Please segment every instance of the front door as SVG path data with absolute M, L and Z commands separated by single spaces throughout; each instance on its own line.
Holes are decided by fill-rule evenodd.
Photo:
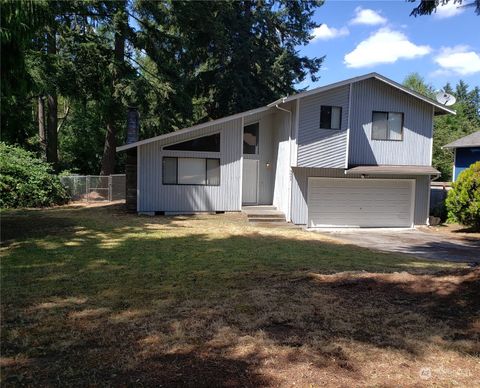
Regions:
M 259 160 L 245 159 L 243 161 L 243 169 L 242 192 L 242 204 L 247 205 L 255 205 L 258 203 L 258 199 L 257 195 L 258 191 L 258 172 Z

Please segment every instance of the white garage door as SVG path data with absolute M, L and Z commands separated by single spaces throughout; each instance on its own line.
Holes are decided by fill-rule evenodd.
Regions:
M 308 181 L 308 227 L 413 227 L 414 192 L 414 180 L 404 179 L 349 179 L 317 178 L 311 177 Z

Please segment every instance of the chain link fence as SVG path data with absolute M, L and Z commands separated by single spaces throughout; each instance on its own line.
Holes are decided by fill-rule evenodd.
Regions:
M 77 201 L 95 202 L 98 201 L 112 201 L 125 200 L 126 196 L 126 178 L 125 174 L 117 174 L 106 176 L 94 175 L 74 175 L 61 177 L 61 182 L 67 189 L 72 200 Z

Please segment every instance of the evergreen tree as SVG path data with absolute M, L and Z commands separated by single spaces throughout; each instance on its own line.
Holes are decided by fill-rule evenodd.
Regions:
M 476 86 L 468 95 L 467 100 L 472 107 L 477 116 L 480 117 L 480 87 Z
M 408 75 L 403 81 L 403 85 L 419 93 L 430 98 L 435 98 L 435 91 L 432 85 L 427 84 L 423 77 L 419 74 L 415 72 Z
M 154 34 L 162 40 L 154 43 L 165 49 L 161 54 L 157 53 L 157 47 L 152 47 L 152 39 L 145 41 L 144 49 L 154 61 L 159 55 L 170 55 L 163 64 L 163 73 L 175 78 L 171 71 L 181 76 L 179 83 L 190 100 L 190 111 L 195 113 L 194 121 L 204 121 L 263 105 L 282 96 L 295 92 L 294 84 L 303 81 L 309 74 L 314 80 L 324 58 L 309 58 L 300 56 L 296 50 L 297 45 L 306 44 L 310 38 L 310 31 L 318 25 L 312 21 L 313 11 L 321 2 L 284 1 L 263 3 L 244 1 L 210 2 L 206 1 L 190 2 L 177 1 L 166 3 L 138 2 L 139 13 L 142 17 L 141 28 L 149 38 Z M 178 66 L 171 70 L 171 64 Z
M 454 94 L 459 102 L 466 102 L 467 100 L 469 86 L 462 80 L 460 80 L 456 85 Z
M 419 5 L 412 10 L 410 14 L 411 16 L 415 16 L 430 15 L 436 12 L 439 7 L 446 6 L 450 1 L 454 3 L 460 7 L 465 7 L 472 8 L 477 15 L 480 15 L 480 0 L 473 0 L 473 2 L 469 2 L 462 0 L 420 0 Z M 416 2 L 416 0 L 407 0 L 410 2 Z
M 115 151 L 116 144 L 124 136 L 125 118 L 127 106 L 136 106 L 141 114 L 142 132 L 145 137 L 172 131 L 185 126 L 263 105 L 295 91 L 294 85 L 309 76 L 315 79 L 323 58 L 309 58 L 299 55 L 296 48 L 309 41 L 311 30 L 318 25 L 312 21 L 313 12 L 321 1 L 282 1 L 264 3 L 251 1 L 202 2 L 124 0 L 18 1 L 4 0 L 2 4 L 1 21 L 2 52 L 10 54 L 2 56 L 2 136 L 6 141 L 35 149 L 50 161 L 58 166 L 79 172 L 110 174 L 119 158 Z
M 128 20 L 125 0 L 112 2 L 113 8 L 113 27 L 114 39 L 112 74 L 111 95 L 107 102 L 106 111 L 107 115 L 106 132 L 100 174 L 103 175 L 109 175 L 114 173 L 116 157 L 117 121 L 125 111 L 122 105 L 121 94 L 122 83 L 125 70 L 125 52 L 126 36 L 128 28 Z
M 35 130 L 31 115 L 32 91 L 34 83 L 29 73 L 26 61 L 26 52 L 31 46 L 34 39 L 47 23 L 49 11 L 47 1 L 24 0 L 20 1 L 14 0 L 2 0 L 0 7 L 0 19 L 1 57 L 1 107 L 2 139 L 13 144 L 28 145 L 27 141 L 32 135 Z
M 454 93 L 453 88 L 452 88 L 450 83 L 448 81 L 445 86 L 443 88 L 444 91 L 449 94 L 453 95 Z

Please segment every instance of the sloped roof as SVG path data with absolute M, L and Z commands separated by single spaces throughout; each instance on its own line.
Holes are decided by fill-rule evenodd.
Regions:
M 382 175 L 440 175 L 440 172 L 436 169 L 432 167 L 428 166 L 415 166 L 393 165 L 383 165 L 379 166 L 361 166 L 353 167 L 345 171 L 345 175 L 359 174 Z
M 342 86 L 372 78 L 374 78 L 402 91 L 414 97 L 424 101 L 434 106 L 434 112 L 440 114 L 450 113 L 455 114 L 456 112 L 439 103 L 408 88 L 392 80 L 377 73 L 373 72 L 361 76 L 355 77 L 338 82 L 316 88 L 289 96 L 284 97 L 271 103 L 266 106 L 210 121 L 177 131 L 128 144 L 123 145 L 116 148 L 117 152 L 122 151 L 152 142 L 165 139 L 183 133 L 192 132 L 210 125 L 214 125 L 268 110 L 277 105 L 285 103 L 307 96 L 325 91 Z
M 455 148 L 476 147 L 480 147 L 480 131 L 478 131 L 471 134 L 461 138 L 442 147 L 443 148 Z
M 182 134 L 193 132 L 200 129 L 213 125 L 219 124 L 236 119 L 240 118 L 245 117 L 259 113 L 270 110 L 271 108 L 267 106 L 255 109 L 228 116 L 215 120 L 213 120 L 195 125 L 191 127 L 181 129 L 176 131 L 146 139 L 142 140 L 132 143 L 119 146 L 116 149 L 117 152 L 122 151 L 155 141 L 166 139 Z
M 352 83 L 359 82 L 367 79 L 374 78 L 417 98 L 426 102 L 432 105 L 436 108 L 435 113 L 446 114 L 444 113 L 456 114 L 455 111 L 436 101 L 402 85 L 394 81 L 375 72 L 355 77 L 338 82 L 316 88 L 290 96 L 278 100 L 268 105 L 271 106 L 278 102 L 287 102 L 310 95 Z

